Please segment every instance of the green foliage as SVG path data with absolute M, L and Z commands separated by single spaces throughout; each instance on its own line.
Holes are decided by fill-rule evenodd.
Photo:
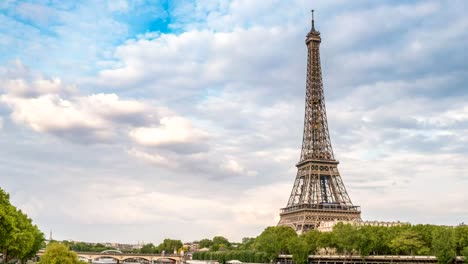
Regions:
M 451 228 L 438 228 L 433 231 L 432 240 L 432 247 L 434 250 L 436 258 L 437 256 L 438 263 L 443 264 L 450 264 L 455 262 L 456 256 L 454 236 L 454 230 Z
M 61 242 L 73 251 L 82 252 L 101 252 L 107 250 L 116 249 L 112 247 L 108 247 L 104 245 L 99 243 L 95 244 L 94 243 L 78 242 L 63 241 Z
M 433 234 L 434 230 L 438 228 L 438 227 L 430 225 L 424 225 L 420 224 L 418 225 L 412 226 L 411 229 L 420 235 L 421 243 L 422 241 L 424 250 L 422 251 L 427 250 L 427 252 L 421 252 L 422 254 L 420 255 L 427 255 L 431 254 L 430 249 L 432 245 L 433 241 Z
M 220 250 L 225 250 L 231 248 L 231 243 L 225 237 L 219 236 L 215 236 L 212 241 L 213 241 L 213 245 L 211 246 L 211 250 L 215 251 Z
M 39 264 L 77 264 L 81 263 L 78 259 L 78 258 L 77 254 L 69 250 L 67 246 L 63 244 L 55 243 L 50 243 L 46 248 L 45 252 L 44 253 L 39 262 Z
M 310 230 L 304 235 L 304 239 L 307 244 L 309 248 L 308 254 L 315 254 L 318 248 L 319 244 L 319 239 L 321 234 L 319 231 L 315 230 Z
M 296 232 L 292 228 L 285 226 L 278 226 L 276 227 L 267 227 L 256 239 L 254 243 L 254 249 L 261 252 L 265 252 L 267 255 L 269 260 L 272 261 L 280 254 L 289 254 L 288 245 L 288 241 L 297 236 Z
M 371 254 L 372 250 L 375 250 L 379 246 L 378 243 L 379 243 L 378 234 L 369 226 L 364 226 L 359 229 L 359 232 L 357 232 L 356 231 L 354 244 L 356 248 L 361 256 L 367 256 Z
M 462 255 L 464 259 L 463 263 L 468 264 L 468 246 L 466 247 L 461 251 L 461 255 Z
M 464 226 L 459 226 L 455 228 L 431 225 L 411 225 L 407 224 L 389 227 L 381 226 L 360 226 L 338 223 L 331 232 L 319 232 L 313 229 L 302 235 L 297 236 L 293 229 L 286 227 L 268 227 L 256 238 L 244 238 L 236 250 L 211 252 L 195 252 L 192 258 L 196 260 L 216 260 L 222 263 L 229 260 L 236 259 L 246 262 L 268 262 L 275 261 L 279 254 L 292 254 L 294 263 L 301 264 L 306 263 L 308 255 L 317 253 L 318 249 L 327 248 L 334 249 L 339 254 L 358 254 L 362 256 L 375 255 L 436 255 L 439 263 L 444 264 L 454 263 L 456 253 L 464 256 L 464 263 L 468 264 L 468 228 Z
M 157 247 L 151 243 L 143 245 L 141 249 L 139 251 L 140 253 L 147 254 L 154 254 L 159 253 L 159 251 Z
M 221 263 L 225 263 L 227 261 L 235 259 L 244 262 L 266 263 L 270 261 L 267 254 L 263 252 L 258 252 L 250 250 L 228 250 L 230 251 L 202 252 L 194 252 L 192 256 L 192 260 L 213 260 L 217 261 Z
M 213 241 L 209 239 L 203 239 L 199 241 L 199 247 L 202 248 L 208 248 L 208 249 L 213 245 Z
M 308 256 L 311 250 L 311 246 L 309 245 L 305 236 L 297 236 L 292 238 L 291 238 L 288 243 L 288 247 L 289 251 L 292 255 L 292 259 L 295 264 L 306 264 L 308 261 Z
M 357 248 L 357 245 L 356 245 L 358 233 L 356 227 L 349 224 L 348 224 L 339 223 L 334 226 L 333 231 L 333 238 L 332 238 L 335 242 L 335 246 L 338 251 L 342 253 L 346 254 L 350 253 L 353 249 Z
M 336 248 L 334 242 L 334 236 L 332 232 L 327 232 L 323 233 L 320 233 L 320 234 L 317 239 L 317 244 L 318 248 Z
M 10 204 L 9 195 L 0 187 L 0 250 L 3 254 L 3 263 L 13 258 L 16 258 L 21 260 L 25 260 L 34 256 L 42 246 L 45 238 L 36 225 L 33 224 L 31 219 L 25 214 L 14 206 Z
M 405 230 L 399 234 L 392 240 L 391 241 L 390 246 L 395 254 L 400 255 L 413 255 L 417 254 L 419 249 L 423 248 L 423 243 L 419 234 L 414 231 L 410 230 Z
M 175 252 L 173 251 L 178 251 L 183 245 L 183 244 L 180 240 L 176 240 L 170 239 L 166 238 L 168 239 L 164 239 L 164 240 L 159 246 L 158 244 L 157 250 L 160 252 L 165 252 L 165 254 L 172 254 Z
M 253 247 L 255 240 L 255 238 L 254 238 L 244 237 L 246 238 L 242 238 L 242 243 L 236 248 L 239 250 L 251 250 Z
M 468 226 L 466 225 L 460 225 L 455 228 L 454 240 L 457 254 L 458 254 L 462 255 L 462 251 L 466 248 L 468 247 Z

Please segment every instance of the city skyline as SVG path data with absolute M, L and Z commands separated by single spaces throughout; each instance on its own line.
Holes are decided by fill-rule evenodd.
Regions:
M 167 237 L 190 241 L 222 235 L 234 241 L 258 235 L 266 226 L 277 225 L 280 208 L 284 207 L 296 174 L 295 164 L 299 161 L 304 111 L 306 60 L 305 34 L 310 30 L 310 9 L 315 9 L 316 28 L 322 33 L 321 58 L 329 127 L 335 156 L 340 162 L 340 171 L 353 202 L 361 206 L 363 220 L 374 220 L 455 225 L 467 220 L 468 155 L 467 54 L 464 49 L 468 40 L 467 4 L 463 1 L 440 2 L 434 1 L 371 2 L 367 1 L 260 1 L 85 1 L 74 3 L 45 1 L 8 1 L 0 3 L 0 145 L 0 186 L 11 194 L 11 201 L 29 215 L 45 234 L 52 230 L 55 238 L 81 241 L 133 243 L 137 241 L 158 242 Z

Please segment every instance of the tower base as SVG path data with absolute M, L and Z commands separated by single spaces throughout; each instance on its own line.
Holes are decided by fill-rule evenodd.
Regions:
M 296 230 L 296 232 L 300 233 L 304 233 L 311 229 L 317 229 L 322 222 L 337 221 L 361 221 L 361 213 L 358 206 L 344 209 L 324 208 L 312 208 L 311 205 L 303 205 L 302 207 L 298 206 L 283 208 L 280 214 L 280 220 L 277 226 L 289 226 Z

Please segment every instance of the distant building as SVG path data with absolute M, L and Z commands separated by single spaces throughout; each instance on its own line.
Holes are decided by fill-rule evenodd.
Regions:
M 334 226 L 339 223 L 350 224 L 354 226 L 381 226 L 385 227 L 400 226 L 409 224 L 410 223 L 397 221 L 397 222 L 374 221 L 349 221 L 336 220 L 332 221 L 326 221 L 321 223 L 317 230 L 321 232 L 330 232 L 332 231 Z
M 187 252 L 195 252 L 199 251 L 199 241 L 195 241 L 191 242 L 187 242 L 183 244 L 183 245 Z

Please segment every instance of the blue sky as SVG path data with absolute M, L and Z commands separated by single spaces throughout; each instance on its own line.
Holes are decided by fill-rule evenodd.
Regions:
M 332 143 L 343 179 L 353 202 L 362 207 L 363 219 L 456 225 L 468 218 L 468 209 L 465 191 L 468 186 L 468 104 L 467 5 L 464 1 L 272 1 L 14 1 L 0 2 L 0 186 L 10 193 L 14 203 L 30 215 L 44 232 L 53 231 L 56 238 L 90 241 L 136 242 L 144 241 L 157 243 L 167 236 L 187 241 L 222 235 L 234 240 L 257 235 L 267 226 L 277 224 L 279 209 L 285 205 L 294 181 L 301 143 L 304 105 L 306 52 L 305 37 L 310 28 L 310 9 L 316 9 L 316 24 L 322 35 L 321 57 L 328 117 Z

